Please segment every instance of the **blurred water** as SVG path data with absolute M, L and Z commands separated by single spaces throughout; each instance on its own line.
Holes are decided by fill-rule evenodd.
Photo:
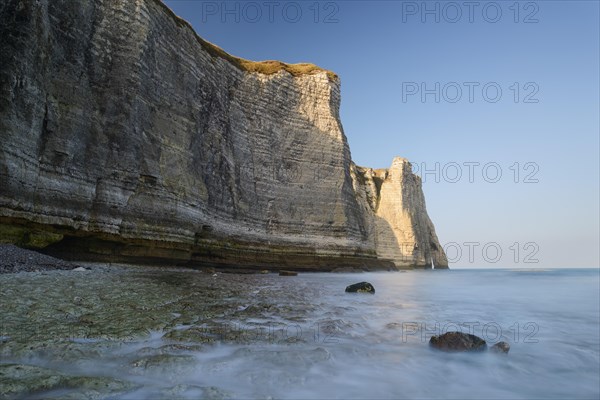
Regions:
M 17 322 L 10 306 L 2 310 L 4 322 L 2 336 L 9 338 L 0 346 L 1 362 L 36 366 L 75 376 L 99 376 L 131 383 L 127 390 L 98 392 L 100 397 L 133 399 L 146 398 L 424 398 L 467 399 L 596 398 L 600 396 L 599 270 L 479 270 L 413 271 L 402 273 L 341 274 L 300 274 L 297 278 L 268 275 L 245 276 L 221 274 L 214 277 L 188 271 L 120 270 L 117 278 L 107 273 L 71 275 L 59 271 L 44 275 L 19 274 L 20 295 L 3 285 L 2 302 L 30 304 L 27 318 L 37 318 L 30 305 L 39 301 L 26 286 L 37 287 L 48 281 L 41 293 L 63 312 L 66 306 L 48 295 L 64 285 L 83 296 L 91 290 L 108 291 L 94 300 L 96 306 L 116 308 L 110 289 L 133 291 L 140 302 L 147 304 L 149 310 L 137 309 L 136 314 L 156 316 L 142 321 L 146 334 L 102 332 L 103 315 L 91 306 L 83 315 L 97 324 L 94 333 L 67 338 L 70 342 L 33 338 L 27 340 L 43 342 L 44 351 L 20 347 L 11 341 L 16 334 Z M 458 329 L 481 336 L 491 344 L 503 339 L 511 344 L 510 354 L 446 354 L 428 348 L 429 336 Z M 78 388 L 71 385 L 65 389 L 56 387 L 26 396 L 42 398 L 77 396 Z M 364 280 L 373 283 L 376 295 L 344 293 L 345 286 Z M 114 330 L 121 326 L 113 321 L 103 329 Z M 119 309 L 118 318 L 133 319 Z M 0 283 L 8 284 L 9 278 L 2 275 Z

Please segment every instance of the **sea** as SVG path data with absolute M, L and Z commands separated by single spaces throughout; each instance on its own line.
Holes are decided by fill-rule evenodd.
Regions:
M 0 397 L 10 398 L 219 399 L 596 399 L 600 398 L 600 285 L 598 269 L 470 269 L 367 273 L 302 273 L 294 277 L 271 274 L 229 274 L 169 268 L 92 265 L 90 272 L 57 271 L 0 275 Z M 489 347 L 502 340 L 510 344 L 508 355 L 488 351 L 473 353 L 444 353 L 429 346 L 430 337 L 451 331 L 470 333 L 485 339 Z M 367 280 L 376 288 L 374 294 L 344 292 L 347 285 Z

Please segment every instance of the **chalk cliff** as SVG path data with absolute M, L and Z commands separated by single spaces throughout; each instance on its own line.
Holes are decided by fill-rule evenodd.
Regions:
M 187 23 L 176 17 L 160 0 L 106 0 L 84 1 L 58 0 L 5 0 L 0 7 L 0 240 L 72 258 L 266 268 L 292 267 L 301 270 L 330 270 L 339 267 L 374 269 L 428 267 L 433 259 L 436 267 L 447 267 L 447 261 L 426 211 L 420 179 L 411 173 L 408 161 L 397 157 L 388 171 L 363 168 L 353 164 L 339 116 L 340 82 L 336 75 L 310 64 L 289 65 L 277 62 L 256 63 L 236 58 L 199 38 Z

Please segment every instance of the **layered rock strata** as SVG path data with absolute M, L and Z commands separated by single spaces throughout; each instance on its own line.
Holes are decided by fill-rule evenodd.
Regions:
M 157 0 L 116 1 L 6 0 L 0 7 L 0 54 L 0 240 L 74 259 L 97 259 L 119 261 L 322 270 L 346 267 L 377 269 L 428 267 L 447 267 L 447 261 L 427 214 L 420 179 L 411 173 L 408 161 L 396 158 L 389 170 L 375 170 L 354 166 L 339 117 L 340 83 L 336 75 L 309 64 L 289 65 L 277 62 L 252 63 L 229 55 L 198 37 L 192 28 Z

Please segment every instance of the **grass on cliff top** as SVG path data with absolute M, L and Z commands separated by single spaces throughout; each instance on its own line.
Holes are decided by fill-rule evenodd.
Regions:
M 240 69 L 249 72 L 256 72 L 268 75 L 274 74 L 282 70 L 284 70 L 294 76 L 306 75 L 321 72 L 326 72 L 329 79 L 333 81 L 339 81 L 338 75 L 331 71 L 319 67 L 310 63 L 289 64 L 278 61 L 271 60 L 265 61 L 252 61 L 243 59 L 229 54 L 219 47 L 201 38 L 189 23 L 175 14 L 162 0 L 154 0 L 170 15 L 174 18 L 178 26 L 182 27 L 186 26 L 192 30 L 197 40 L 210 55 L 214 57 L 218 57 L 227 60 Z

